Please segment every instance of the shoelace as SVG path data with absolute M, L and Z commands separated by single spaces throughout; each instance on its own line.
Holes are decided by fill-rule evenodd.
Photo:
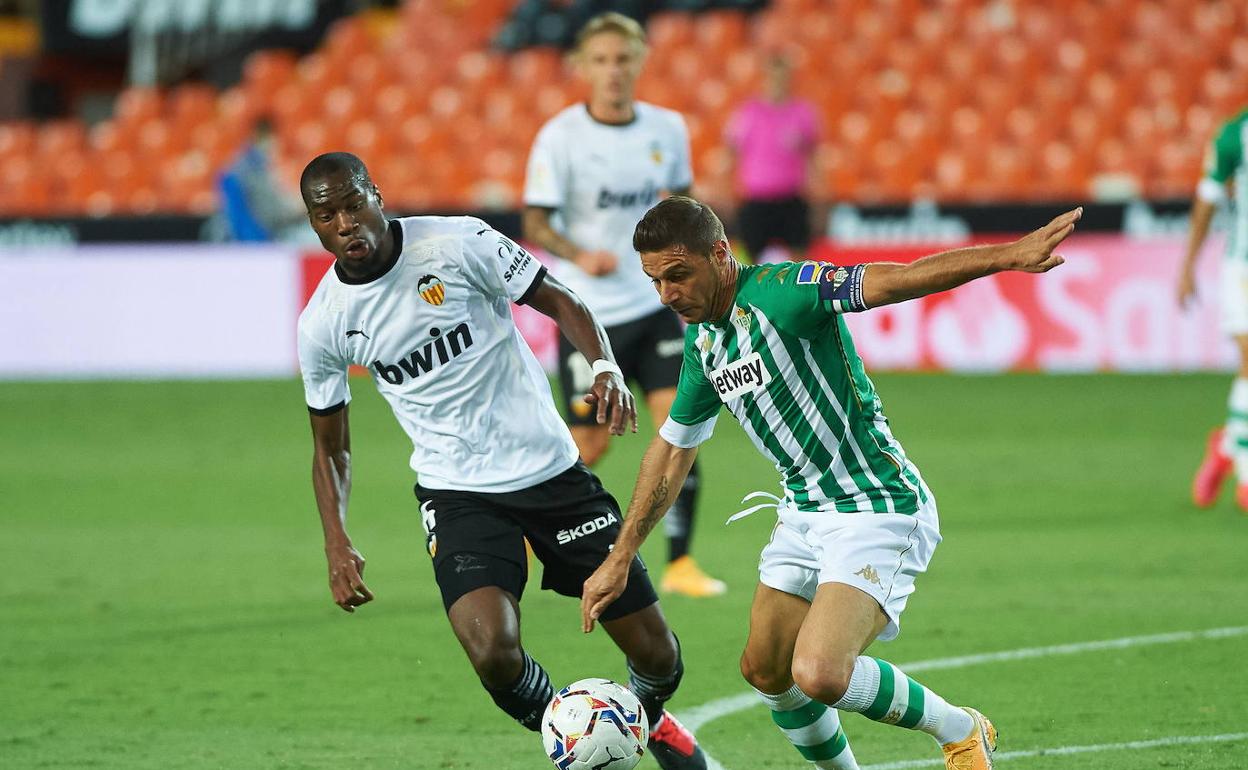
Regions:
M 784 502 L 784 498 L 762 491 L 755 491 L 742 498 L 741 504 L 745 504 L 748 501 L 759 498 L 764 498 L 771 501 L 757 504 L 736 513 L 731 516 L 726 520 L 725 525 L 746 517 L 755 513 L 760 510 L 767 508 L 777 509 Z

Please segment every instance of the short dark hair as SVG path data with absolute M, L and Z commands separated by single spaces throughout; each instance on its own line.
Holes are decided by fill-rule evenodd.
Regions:
M 690 253 L 709 255 L 718 241 L 725 239 L 725 231 L 721 221 L 709 206 L 686 196 L 675 195 L 662 200 L 648 211 L 636 226 L 633 238 L 633 248 L 640 253 L 663 251 L 674 246 L 681 246 Z
M 365 190 L 372 184 L 371 176 L 362 160 L 354 154 L 343 152 L 331 152 L 316 156 L 305 166 L 300 178 L 300 190 L 306 201 L 308 187 L 313 180 L 333 174 L 344 172 L 348 174 L 352 181 L 359 181 L 365 184 Z

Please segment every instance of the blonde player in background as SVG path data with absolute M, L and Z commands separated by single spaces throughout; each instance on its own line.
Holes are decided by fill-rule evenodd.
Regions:
M 1192 208 L 1189 240 L 1178 283 L 1177 300 L 1184 307 L 1196 294 L 1195 267 L 1217 205 L 1228 201 L 1227 188 L 1234 182 L 1233 221 L 1222 265 L 1220 291 L 1223 329 L 1232 337 L 1239 351 L 1240 367 L 1230 390 L 1227 421 L 1210 433 L 1204 458 L 1193 480 L 1192 497 L 1198 507 L 1209 507 L 1216 502 L 1223 482 L 1233 469 L 1237 478 L 1236 501 L 1242 511 L 1248 512 L 1248 204 L 1248 164 L 1245 157 L 1245 143 L 1248 139 L 1248 110 L 1244 110 L 1223 125 L 1213 139 L 1206 158 L 1205 174 L 1199 184 Z
M 605 13 L 590 20 L 579 32 L 572 57 L 578 73 L 590 86 L 589 102 L 568 107 L 545 124 L 537 136 L 528 162 L 522 235 L 560 259 L 553 273 L 581 297 L 604 325 L 625 377 L 640 386 L 657 429 L 667 418 L 680 373 L 683 329 L 675 314 L 662 306 L 638 264 L 631 242 L 634 225 L 664 194 L 685 193 L 692 184 L 687 127 L 678 113 L 634 99 L 634 90 L 646 56 L 645 32 L 635 20 L 617 13 Z M 669 561 L 660 584 L 661 590 L 699 598 L 723 594 L 726 585 L 706 575 L 689 554 L 699 475 L 695 465 L 668 515 Z M 592 467 L 608 448 L 609 433 L 597 423 L 579 396 L 597 373 L 577 350 L 560 337 L 559 374 L 569 426 L 584 462 Z

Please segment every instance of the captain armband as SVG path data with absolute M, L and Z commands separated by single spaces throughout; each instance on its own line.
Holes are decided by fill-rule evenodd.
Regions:
M 829 267 L 823 271 L 819 281 L 818 291 L 820 300 L 830 302 L 835 312 L 859 312 L 867 309 L 863 296 L 863 278 L 867 265 L 860 264 L 851 266 Z

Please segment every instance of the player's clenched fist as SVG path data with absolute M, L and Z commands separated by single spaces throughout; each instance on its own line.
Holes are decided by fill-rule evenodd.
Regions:
M 1073 232 L 1076 223 L 1082 217 L 1083 209 L 1079 207 L 1060 215 L 1047 224 L 1014 243 L 1009 251 L 1010 259 L 1005 269 L 1036 273 L 1045 272 L 1065 262 L 1063 257 L 1053 253 L 1054 249 Z
M 374 596 L 365 585 L 362 578 L 366 559 L 350 544 L 327 547 L 326 552 L 329 574 L 329 582 L 334 601 L 345 611 L 354 613 L 354 608 L 372 600 Z

